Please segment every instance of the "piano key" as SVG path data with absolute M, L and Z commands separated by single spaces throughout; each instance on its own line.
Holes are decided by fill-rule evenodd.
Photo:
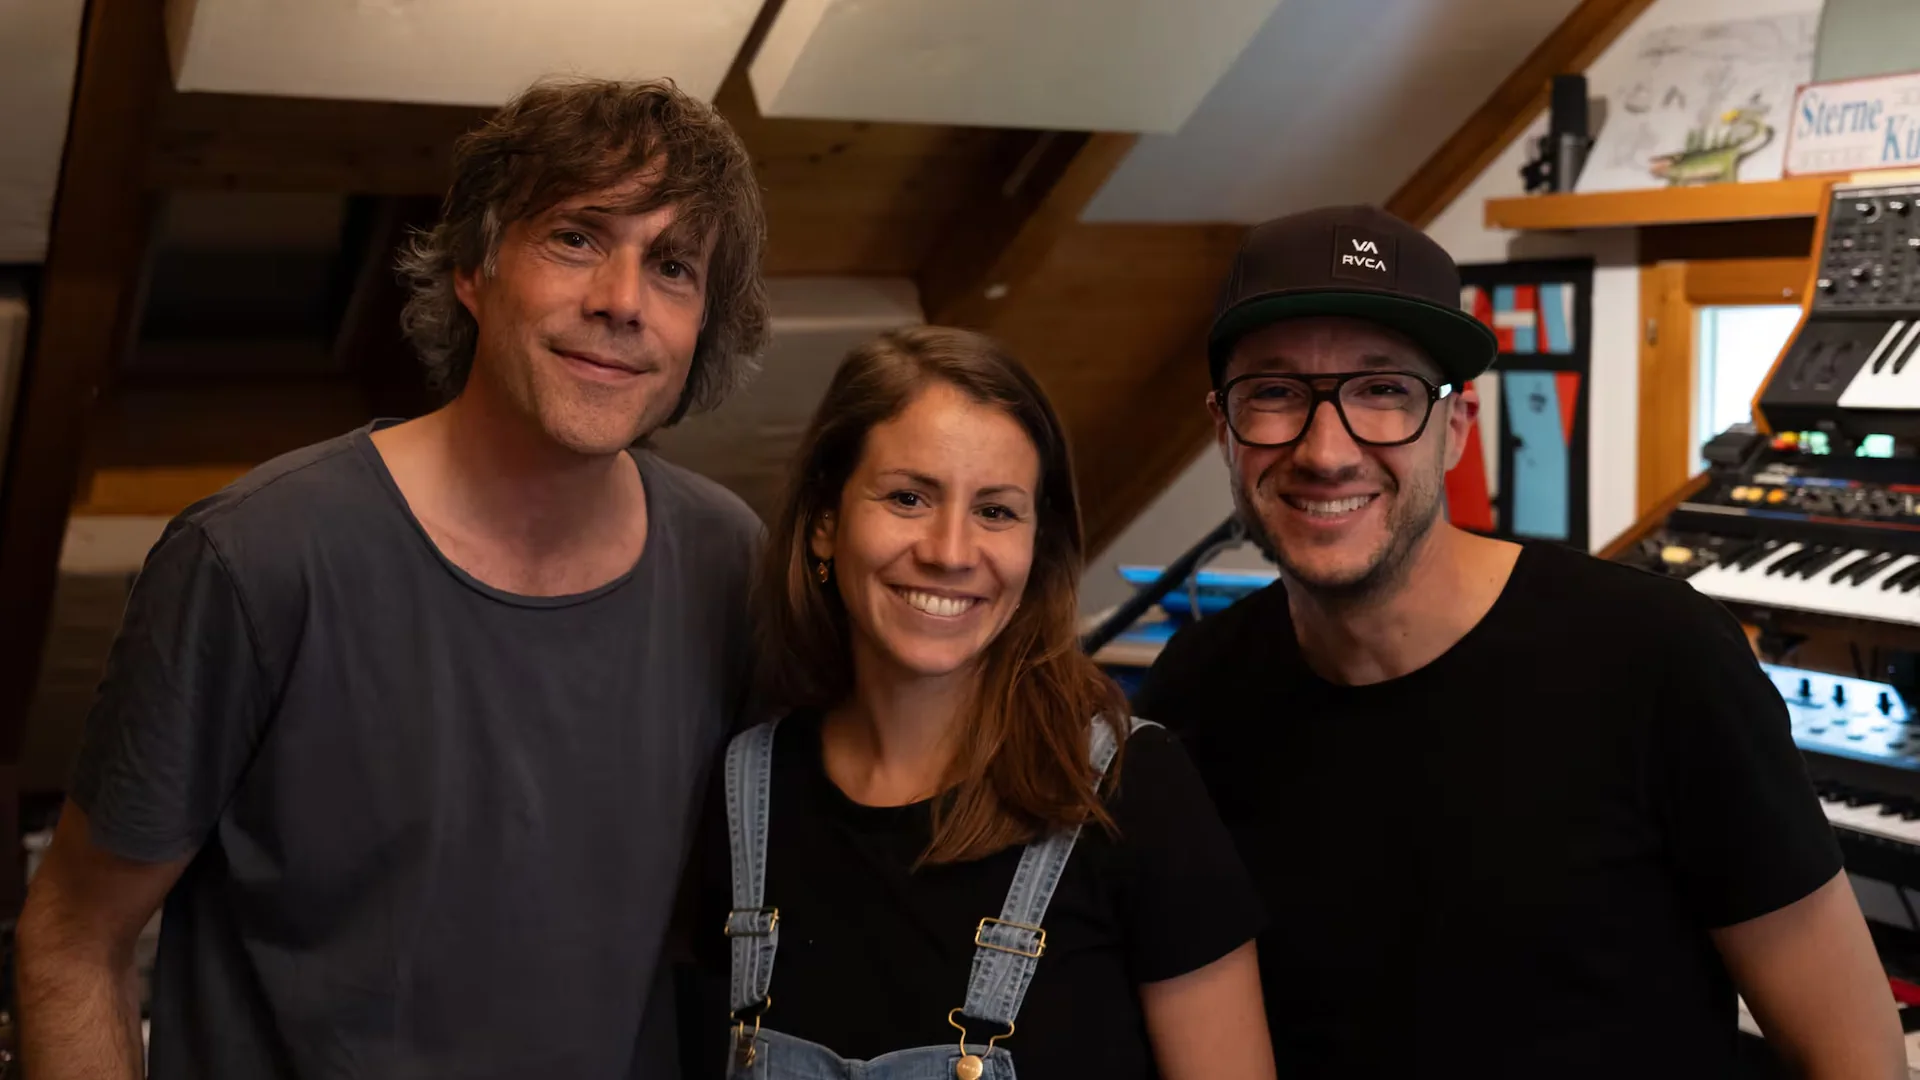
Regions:
M 1784 542 L 1776 540 L 1768 540 L 1745 551 L 1734 564 L 1735 568 L 1742 571 L 1750 569 L 1780 550 L 1784 546 Z
M 1866 559 L 1847 575 L 1848 582 L 1854 586 L 1861 586 L 1879 574 L 1898 558 L 1896 554 L 1888 552 L 1879 552 Z
M 1910 351 L 1910 347 L 1914 342 L 1916 335 L 1920 335 L 1920 322 L 1915 322 L 1908 330 L 1895 349 L 1884 357 L 1880 366 L 1875 368 L 1875 374 L 1882 374 L 1884 368 L 1890 368 L 1893 374 L 1898 374 L 1904 365 L 1906 356 Z
M 1888 329 L 1869 356 L 1866 366 L 1877 372 L 1882 369 L 1884 354 L 1890 345 L 1906 327 L 1906 323 L 1902 321 L 1896 321 Z
M 1834 570 L 1828 580 L 1830 584 L 1838 584 L 1843 578 L 1847 578 L 1857 571 L 1862 570 L 1880 556 L 1875 553 L 1868 552 L 1861 554 L 1856 558 L 1843 562 L 1839 568 Z
M 1920 364 L 1910 363 L 1915 351 L 1916 338 L 1920 338 L 1920 320 L 1910 325 L 1896 344 L 1884 354 L 1879 347 L 1849 380 L 1837 403 L 1841 409 L 1891 410 L 1920 408 Z M 1887 337 L 1880 343 L 1884 347 Z
M 1801 546 L 1785 555 L 1770 562 L 1763 572 L 1768 575 L 1790 575 L 1796 572 L 1799 566 L 1823 550 L 1818 545 Z
M 1906 819 L 1897 815 L 1887 816 L 1881 814 L 1877 803 L 1869 801 L 1854 806 L 1846 802 L 1821 799 L 1822 808 L 1831 824 L 1883 839 L 1911 845 L 1920 845 L 1920 821 Z
M 1685 579 L 1698 591 L 1724 601 L 1920 626 L 1920 598 L 1901 588 L 1910 580 L 1920 590 L 1920 559 L 1912 555 L 1887 556 L 1836 582 L 1825 575 L 1801 576 L 1792 569 L 1825 554 L 1811 550 L 1819 546 L 1785 542 L 1752 563 L 1714 564 Z M 1841 548 L 1835 562 L 1842 562 L 1866 550 Z
M 1837 547 L 1829 547 L 1825 552 L 1809 562 L 1797 573 L 1802 579 L 1811 579 L 1841 558 L 1859 554 L 1856 550 Z
M 1905 583 L 1920 571 L 1920 563 L 1914 563 L 1901 570 L 1882 578 L 1880 585 L 1882 590 L 1887 590 L 1904 587 Z

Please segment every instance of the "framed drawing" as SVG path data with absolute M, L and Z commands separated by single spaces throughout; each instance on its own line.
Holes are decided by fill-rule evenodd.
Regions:
M 1499 340 L 1499 356 L 1493 368 L 1475 381 L 1482 407 L 1460 463 L 1446 477 L 1448 517 L 1457 526 L 1501 538 L 1554 540 L 1584 550 L 1588 547 L 1588 405 L 1591 358 L 1591 259 L 1579 259 L 1462 266 L 1462 308 L 1493 328 Z

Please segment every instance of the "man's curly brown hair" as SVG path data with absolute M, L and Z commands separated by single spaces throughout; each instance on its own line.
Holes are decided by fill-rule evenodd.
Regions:
M 455 144 L 454 177 L 437 225 L 414 236 L 401 253 L 398 268 L 410 285 L 401 325 L 428 368 L 430 379 L 449 399 L 462 391 L 473 364 L 478 327 L 454 293 L 455 272 L 493 273 L 499 244 L 509 224 L 541 214 L 565 199 L 646 176 L 649 182 L 621 212 L 644 213 L 670 204 L 680 210 L 676 228 L 696 244 L 710 232 L 716 237 L 706 276 L 705 318 L 684 392 L 668 423 L 716 406 L 751 376 L 769 335 L 768 303 L 760 273 L 766 226 L 758 186 L 745 148 L 723 117 L 667 80 L 633 82 L 571 79 L 538 82 Z

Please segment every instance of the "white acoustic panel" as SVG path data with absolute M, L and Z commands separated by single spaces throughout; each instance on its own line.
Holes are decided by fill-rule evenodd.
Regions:
M 0 0 L 0 264 L 44 262 L 78 58 L 84 0 Z
M 167 20 L 175 83 L 179 90 L 460 105 L 497 106 L 540 77 L 551 74 L 615 78 L 671 77 L 690 94 L 711 101 L 760 9 L 760 0 L 551 0 L 507 4 L 498 0 L 167 0 Z
M 1170 133 L 1180 128 L 1280 3 L 1276 0 L 785 0 L 748 72 L 764 115 L 1015 127 Z

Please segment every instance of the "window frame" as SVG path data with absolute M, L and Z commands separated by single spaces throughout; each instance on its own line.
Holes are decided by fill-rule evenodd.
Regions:
M 1639 397 L 1636 503 L 1639 515 L 1659 507 L 1694 476 L 1698 452 L 1697 439 L 1710 438 L 1714 432 L 1697 435 L 1700 309 L 1708 307 L 1802 305 L 1813 267 L 1810 257 L 1765 257 L 1728 259 L 1664 260 L 1641 266 Z

